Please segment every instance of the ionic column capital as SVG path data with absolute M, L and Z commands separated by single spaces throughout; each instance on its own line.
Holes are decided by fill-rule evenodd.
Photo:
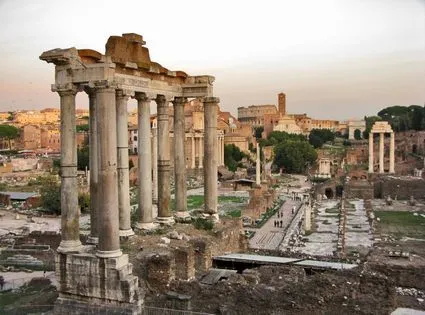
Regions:
M 61 85 L 56 84 L 51 86 L 51 90 L 54 92 L 57 92 L 61 97 L 64 96 L 75 96 L 81 89 L 80 87 L 75 85 L 71 83 L 67 84 Z
M 135 92 L 131 90 L 119 89 L 117 90 L 116 91 L 116 97 L 120 99 L 121 98 L 127 100 L 135 95 Z
M 220 101 L 221 100 L 217 97 L 204 97 L 203 99 L 203 103 L 206 104 L 218 104 Z

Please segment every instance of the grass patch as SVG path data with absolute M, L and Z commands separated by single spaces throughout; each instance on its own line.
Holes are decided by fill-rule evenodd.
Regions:
M 378 225 L 381 232 L 387 234 L 391 234 L 397 237 L 407 236 L 410 237 L 425 238 L 425 218 L 419 215 L 414 215 L 413 213 L 405 211 L 374 211 L 375 217 L 380 219 Z
M 229 216 L 234 218 L 241 217 L 241 210 L 233 210 L 231 211 L 230 211 L 226 214 Z
M 189 211 L 192 210 L 201 208 L 204 204 L 204 196 L 200 195 L 192 195 L 187 197 L 187 207 Z
M 214 222 L 211 222 L 213 221 L 202 218 L 197 218 L 193 220 L 193 224 L 196 229 L 203 230 L 211 231 L 212 230 L 214 226 Z
M 230 196 L 218 196 L 218 202 L 221 203 L 244 203 L 246 202 L 248 198 L 244 197 Z

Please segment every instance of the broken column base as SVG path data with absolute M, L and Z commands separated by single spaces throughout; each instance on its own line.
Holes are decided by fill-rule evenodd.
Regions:
M 161 225 L 170 225 L 170 226 L 174 224 L 175 222 L 174 217 L 170 216 L 172 217 L 157 217 L 155 220 L 157 221 L 154 223 L 157 223 Z
M 112 258 L 100 258 L 96 256 L 92 246 L 86 246 L 83 252 L 68 254 L 57 253 L 55 258 L 56 262 L 56 277 L 59 283 L 59 297 L 55 303 L 54 314 L 92 314 L 140 314 L 143 301 L 143 296 L 139 290 L 138 283 L 138 278 L 132 274 L 132 264 L 128 262 L 128 255 L 124 254 L 118 257 Z
M 179 211 L 175 213 L 174 218 L 176 222 L 181 223 L 191 223 L 191 217 L 188 211 Z

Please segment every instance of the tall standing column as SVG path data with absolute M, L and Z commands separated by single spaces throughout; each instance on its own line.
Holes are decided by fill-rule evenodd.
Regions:
M 89 151 L 90 187 L 90 234 L 87 240 L 87 243 L 94 244 L 98 243 L 98 213 L 99 211 L 97 193 L 98 195 L 98 141 L 97 137 L 96 108 L 96 95 L 95 90 L 90 88 L 86 88 L 86 92 L 89 96 Z
M 198 152 L 198 157 L 199 163 L 198 167 L 199 169 L 203 168 L 203 142 L 202 133 L 198 139 L 198 147 L 199 145 Z M 205 130 L 204 128 L 204 132 L 205 134 Z
M 260 158 L 260 148 L 259 143 L 257 143 L 256 148 L 256 155 L 257 153 L 256 160 L 256 184 L 259 186 L 261 183 L 261 179 L 260 175 L 261 171 Z
M 120 248 L 119 233 L 118 189 L 117 160 L 116 112 L 116 98 L 115 88 L 101 82 L 97 87 L 96 94 L 98 139 L 99 169 L 99 192 L 98 196 L 99 206 L 99 211 L 98 215 L 99 223 L 99 238 L 98 249 L 96 255 L 102 258 L 118 257 L 122 255 Z
M 152 177 L 151 164 L 152 166 L 151 141 L 150 114 L 150 99 L 145 94 L 137 93 L 135 97 L 138 102 L 138 179 L 139 177 L 138 190 L 139 201 L 138 208 L 139 214 L 138 216 L 139 220 L 136 224 L 136 227 L 140 229 L 150 229 L 156 226 L 153 224 L 152 201 Z
M 174 219 L 171 214 L 169 206 L 170 200 L 170 158 L 169 135 L 168 101 L 164 95 L 158 95 L 156 99 L 157 106 L 158 132 L 158 217 L 157 219 L 159 223 L 169 224 L 174 223 Z
M 131 228 L 130 209 L 129 180 L 129 167 L 128 144 L 128 119 L 127 104 L 128 98 L 132 95 L 128 91 L 118 90 L 116 94 L 116 113 L 117 135 L 117 154 L 118 190 L 119 223 L 119 235 L 122 237 L 127 237 L 135 234 Z
M 191 169 L 195 169 L 195 136 L 194 131 L 191 135 Z
M 185 124 L 184 105 L 187 101 L 186 98 L 180 97 L 176 97 L 173 103 L 174 107 L 174 161 L 175 183 L 175 194 L 176 210 L 179 217 L 188 215 L 187 211 L 186 188 L 186 176 L 185 153 L 184 147 L 185 139 Z
M 61 232 L 61 241 L 57 251 L 62 253 L 71 252 L 78 252 L 82 247 L 79 234 L 79 218 L 78 195 L 77 170 L 77 156 L 76 133 L 75 98 L 77 91 L 76 86 L 68 86 L 65 88 L 53 88 L 60 94 L 61 124 L 61 132 L 60 136 L 61 144 Z
M 374 171 L 374 143 L 373 134 L 371 130 L 369 133 L 369 168 L 368 172 L 371 173 L 375 172 Z
M 384 133 L 381 132 L 379 135 L 379 173 L 384 173 Z
M 158 135 L 157 128 L 155 125 L 152 129 L 152 199 L 153 203 L 157 204 L 158 202 Z
M 219 99 L 215 97 L 206 97 L 204 100 L 204 123 L 205 121 L 204 130 L 204 197 L 205 207 L 204 212 L 212 216 L 214 220 L 218 220 L 217 207 L 217 153 L 216 155 L 217 147 L 217 106 Z
M 389 173 L 395 173 L 395 152 L 395 139 L 394 132 L 391 132 L 390 135 L 390 146 L 389 169 Z

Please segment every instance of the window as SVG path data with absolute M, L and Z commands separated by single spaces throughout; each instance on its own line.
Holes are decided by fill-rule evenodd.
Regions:
M 137 136 L 134 136 L 133 139 L 135 141 L 137 141 Z

